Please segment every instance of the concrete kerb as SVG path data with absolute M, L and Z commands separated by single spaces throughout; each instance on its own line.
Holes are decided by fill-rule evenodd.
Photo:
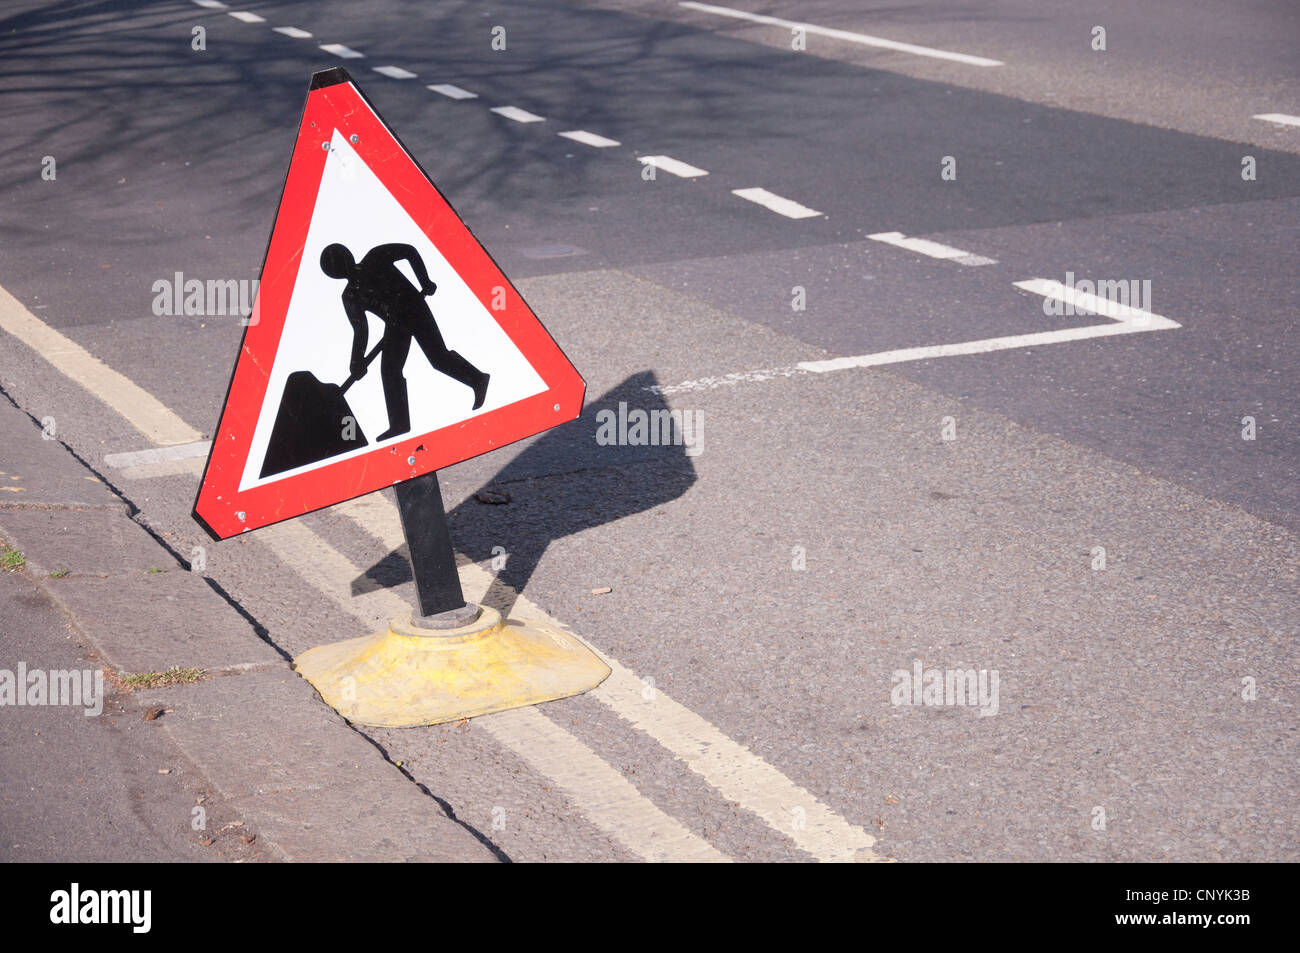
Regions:
M 313 689 L 289 669 L 287 656 L 245 615 L 163 541 L 131 517 L 136 508 L 61 442 L 45 438 L 36 420 L 9 400 L 0 401 L 0 437 L 7 449 L 3 484 L 22 487 L 10 497 L 0 497 L 0 537 L 25 555 L 31 577 L 110 666 L 121 672 L 163 671 L 177 665 L 231 676 L 139 693 L 142 700 L 172 709 L 161 722 L 169 737 L 214 789 L 224 793 L 277 855 L 289 861 L 491 861 L 497 858 L 479 836 L 448 816 L 439 802 L 386 762 L 369 741 L 323 704 Z

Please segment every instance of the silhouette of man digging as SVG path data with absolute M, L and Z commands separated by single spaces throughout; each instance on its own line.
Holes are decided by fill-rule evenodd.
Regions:
M 331 278 L 347 279 L 341 301 L 354 333 L 350 363 L 351 378 L 358 381 L 369 370 L 366 355 L 369 331 L 366 312 L 373 313 L 386 324 L 379 346 L 382 351 L 380 376 L 383 384 L 389 427 L 375 439 L 381 441 L 410 431 L 409 397 L 403 371 L 413 338 L 433 368 L 472 388 L 475 411 L 484 403 L 490 375 L 477 369 L 456 351 L 448 350 L 425 298 L 435 293 L 437 287 L 429 278 L 422 259 L 411 245 L 396 243 L 380 245 L 368 251 L 358 264 L 346 246 L 336 243 L 325 247 L 319 260 L 323 272 Z M 395 264 L 403 259 L 409 263 L 419 282 L 418 292 Z

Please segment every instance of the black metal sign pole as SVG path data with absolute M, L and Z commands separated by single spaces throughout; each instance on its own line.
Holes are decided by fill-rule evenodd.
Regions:
M 434 628 L 452 628 L 472 621 L 478 616 L 478 607 L 465 605 L 436 471 L 396 484 L 398 506 L 417 591 L 418 613 L 413 613 L 412 622 L 420 626 Z

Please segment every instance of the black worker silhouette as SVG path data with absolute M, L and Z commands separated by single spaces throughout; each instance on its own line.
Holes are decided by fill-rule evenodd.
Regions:
M 353 331 L 349 376 L 343 385 L 324 384 L 306 370 L 289 374 L 261 473 L 262 478 L 368 445 L 343 394 L 358 380 L 365 376 L 374 357 L 382 350 L 381 374 L 389 427 L 375 439 L 383 441 L 410 431 L 409 396 L 403 371 L 413 338 L 433 368 L 466 385 L 473 391 L 472 411 L 484 403 L 490 377 L 455 351 L 448 349 L 425 299 L 437 291 L 417 251 L 409 244 L 393 243 L 375 246 L 358 263 L 345 245 L 334 243 L 324 249 L 320 257 L 321 270 L 329 277 L 348 280 L 342 291 L 342 305 Z M 367 354 L 369 330 L 366 314 L 371 312 L 384 322 L 385 329 L 378 344 Z M 395 264 L 407 260 L 419 283 L 418 291 Z
M 322 271 L 333 278 L 348 279 L 342 294 L 343 306 L 354 332 L 350 369 L 353 379 L 363 378 L 368 368 L 366 350 L 368 335 L 367 311 L 374 314 L 386 324 L 379 346 L 382 351 L 381 372 L 390 428 L 375 439 L 384 440 L 410 431 L 409 400 L 403 370 L 413 338 L 419 345 L 429 363 L 435 369 L 472 388 L 474 411 L 483 404 L 490 375 L 477 369 L 458 353 L 447 348 L 425 299 L 437 291 L 419 255 L 411 245 L 393 243 L 374 247 L 357 263 L 345 245 L 331 244 L 323 250 L 320 261 Z M 419 283 L 418 293 L 395 263 L 407 260 Z

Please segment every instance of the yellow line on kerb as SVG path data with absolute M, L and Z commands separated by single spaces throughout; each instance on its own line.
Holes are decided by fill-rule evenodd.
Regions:
M 80 346 L 36 317 L 5 289 L 0 286 L 0 328 L 19 339 L 67 377 L 81 386 L 111 409 L 121 415 L 155 445 L 170 445 L 197 442 L 203 436 L 153 396 L 122 374 L 112 369 Z

